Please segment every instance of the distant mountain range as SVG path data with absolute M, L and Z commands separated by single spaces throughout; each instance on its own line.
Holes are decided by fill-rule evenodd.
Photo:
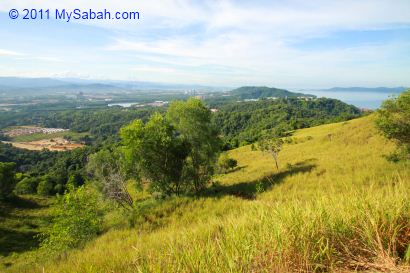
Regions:
M 121 92 L 142 90 L 159 91 L 167 90 L 172 91 L 186 91 L 190 90 L 213 91 L 228 91 L 230 88 L 222 87 L 213 87 L 201 85 L 177 84 L 156 83 L 152 82 L 132 81 L 104 80 L 93 80 L 73 78 L 34 78 L 12 77 L 0 77 L 0 95 L 4 94 L 12 96 L 30 96 L 34 95 L 67 94 L 75 94 L 80 92 L 87 93 L 121 93 Z M 271 97 L 314 97 L 316 96 L 303 93 L 295 93 L 284 89 L 272 88 L 264 86 L 245 86 L 230 91 L 230 95 L 234 98 L 241 99 L 255 99 Z M 392 93 L 400 93 L 406 90 L 406 87 L 396 87 L 392 88 L 382 87 L 373 88 L 359 87 L 335 87 L 328 89 L 315 90 L 315 91 L 344 92 L 369 92 Z M 309 93 L 308 89 L 301 91 Z
M 33 95 L 33 91 L 37 95 L 43 94 L 58 93 L 64 92 L 65 93 L 91 92 L 96 93 L 119 92 L 137 90 L 188 90 L 197 89 L 213 91 L 222 89 L 220 88 L 198 85 L 169 84 L 133 81 L 96 80 L 90 80 L 70 78 L 59 79 L 57 78 L 31 78 L 9 77 L 0 77 L 0 93 L 19 95 Z

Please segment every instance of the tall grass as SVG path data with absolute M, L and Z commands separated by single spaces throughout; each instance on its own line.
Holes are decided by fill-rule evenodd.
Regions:
M 111 230 L 82 249 L 72 251 L 64 258 L 40 259 L 33 263 L 21 259 L 9 268 L 10 272 L 40 272 L 44 266 L 46 272 L 330 272 L 365 270 L 369 272 L 410 271 L 409 265 L 410 251 L 410 163 L 393 164 L 385 160 L 383 156 L 394 150 L 394 145 L 378 135 L 373 126 L 373 116 L 346 122 L 301 130 L 295 133 L 293 144 L 286 145 L 280 156 L 280 171 L 275 172 L 273 159 L 245 147 L 231 151 L 229 155 L 238 160 L 239 167 L 236 171 L 214 178 L 219 182 L 200 198 L 181 197 L 154 203 L 152 209 L 142 215 L 135 228 Z

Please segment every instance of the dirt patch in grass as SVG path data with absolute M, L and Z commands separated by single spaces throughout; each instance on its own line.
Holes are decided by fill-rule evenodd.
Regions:
M 61 138 L 54 138 L 52 139 L 46 139 L 28 142 L 6 142 L 4 143 L 9 143 L 13 145 L 14 147 L 31 150 L 41 150 L 46 149 L 52 151 L 65 151 L 72 150 L 74 149 L 83 147 L 85 145 L 81 144 L 75 143 L 65 139 Z

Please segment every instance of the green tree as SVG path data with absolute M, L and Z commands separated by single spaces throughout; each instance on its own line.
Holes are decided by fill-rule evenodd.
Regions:
M 133 200 L 126 186 L 126 178 L 122 166 L 123 160 L 120 155 L 116 150 L 112 151 L 104 149 L 90 156 L 87 166 L 87 171 L 95 180 L 98 189 L 103 193 L 106 198 L 113 200 L 125 208 L 129 209 L 133 209 Z
M 40 182 L 38 183 L 37 190 L 37 194 L 45 196 L 50 195 L 54 193 L 54 182 L 50 175 L 46 175 L 42 177 L 41 176 Z
M 15 193 L 18 194 L 33 194 L 37 192 L 37 187 L 39 183 L 38 179 L 34 177 L 26 177 L 24 178 L 16 184 L 15 189 Z
M 43 239 L 41 244 L 41 248 L 48 250 L 59 252 L 68 250 L 68 249 L 80 246 L 85 242 L 98 234 L 101 230 L 102 219 L 101 214 L 98 208 L 98 199 L 95 193 L 83 186 L 78 188 L 59 197 L 57 204 L 55 206 L 52 214 L 53 218 L 53 226 L 40 235 Z
M 84 178 L 81 174 L 82 173 L 77 172 L 73 172 L 70 176 L 67 182 L 67 187 L 75 188 L 80 186 L 84 184 L 85 183 Z
M 403 150 L 409 159 L 410 157 L 410 89 L 401 94 L 396 98 L 392 98 L 384 101 L 381 107 L 378 111 L 378 117 L 376 121 L 376 125 L 384 135 L 388 138 L 396 141 Z
M 150 182 L 150 186 L 153 191 L 158 191 L 167 195 L 174 194 L 180 194 L 184 189 L 184 184 L 182 178 L 182 173 L 184 165 L 188 152 L 186 142 L 178 136 L 173 126 L 161 115 L 156 112 L 144 126 L 142 120 L 136 120 L 129 125 L 121 129 L 120 133 L 124 147 L 123 151 L 127 162 L 131 162 L 144 179 Z
M 192 181 L 193 190 L 197 192 L 203 189 L 209 181 L 214 171 L 214 166 L 219 154 L 222 142 L 218 136 L 218 132 L 211 122 L 211 112 L 200 100 L 191 98 L 187 101 L 176 101 L 171 104 L 167 112 L 167 118 L 179 133 L 179 136 L 188 147 L 188 155 L 184 166 L 183 175 L 184 181 Z
M 0 162 L 0 199 L 2 199 L 6 198 L 11 195 L 16 183 L 16 176 L 15 178 L 16 172 L 16 164 L 11 162 Z
M 279 138 L 271 136 L 272 137 L 265 137 L 261 139 L 258 143 L 259 148 L 262 152 L 270 154 L 274 159 L 277 170 L 279 170 L 279 164 L 278 157 L 283 145 L 283 140 Z

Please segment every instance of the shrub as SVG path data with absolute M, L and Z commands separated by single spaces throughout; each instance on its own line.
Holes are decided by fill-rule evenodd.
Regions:
M 37 192 L 37 188 L 39 183 L 38 179 L 31 177 L 26 177 L 16 184 L 15 191 L 16 194 L 33 194 Z
M 5 198 L 7 198 L 12 192 L 14 188 L 16 181 L 15 174 L 16 174 L 15 170 L 16 166 L 16 164 L 11 162 L 0 162 L 0 199 Z
M 69 178 L 66 186 L 69 187 L 73 187 L 75 188 L 80 186 L 84 184 L 84 177 L 78 172 L 73 172 L 75 173 L 71 174 Z
M 218 161 L 218 167 L 221 173 L 231 170 L 237 166 L 237 160 L 234 159 L 229 157 L 225 152 L 223 155 L 221 155 Z
M 41 243 L 41 248 L 44 249 L 59 252 L 68 250 L 68 249 L 80 246 L 98 234 L 101 230 L 102 218 L 98 206 L 98 200 L 96 194 L 89 189 L 82 186 L 59 197 L 58 201 L 54 208 L 53 215 L 53 226 L 40 235 L 43 239 Z
M 51 195 L 54 191 L 54 185 L 53 181 L 50 176 L 46 176 L 42 177 L 37 187 L 37 193 L 40 195 L 46 196 L 47 195 Z

